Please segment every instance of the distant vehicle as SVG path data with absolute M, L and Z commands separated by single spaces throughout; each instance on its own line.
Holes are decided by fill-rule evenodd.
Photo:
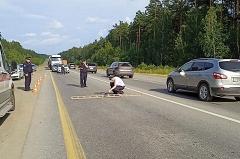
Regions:
M 70 73 L 70 70 L 68 65 L 64 65 L 65 71 L 65 73 Z
M 58 64 L 57 67 L 57 73 L 61 73 L 62 64 Z
M 37 71 L 37 66 L 34 64 L 32 64 L 32 67 L 33 71 Z
M 68 64 L 70 69 L 76 69 L 76 65 L 74 63 L 70 63 Z
M 97 71 L 97 64 L 93 63 L 89 63 L 87 64 L 88 66 L 88 72 L 95 73 L 96 75 Z
M 129 78 L 133 78 L 133 76 L 134 74 L 132 65 L 128 62 L 114 62 L 110 65 L 111 66 L 107 68 L 106 73 L 106 74 L 108 77 L 112 75 L 118 75 L 120 77 L 128 76 Z
M 0 101 L 0 117 L 6 116 L 4 115 L 10 111 L 16 110 L 15 109 L 15 102 L 14 89 L 14 85 L 10 74 L 11 70 L 7 61 L 6 58 L 1 42 L 0 43 L 0 79 L 1 77 L 0 84 L 0 92 L 1 96 Z
M 23 78 L 24 77 L 24 73 L 22 68 L 20 66 L 22 65 L 17 65 L 17 70 L 16 68 L 13 72 L 12 70 L 11 76 L 13 80 L 19 80 Z
M 240 59 L 217 59 L 211 58 L 209 59 L 196 59 L 186 63 L 178 69 L 169 74 L 167 80 L 167 90 L 172 93 L 179 89 L 182 89 L 197 92 L 200 100 L 205 101 L 210 101 L 216 96 L 220 97 L 225 96 L 233 96 L 238 101 L 240 101 Z
M 52 55 L 49 57 L 48 64 L 49 68 L 53 71 L 52 67 L 57 64 L 62 64 L 62 62 L 61 55 Z
M 52 72 L 57 72 L 58 70 L 58 65 L 60 64 L 56 64 L 52 65 L 52 70 L 51 68 Z
M 23 64 L 20 64 L 18 65 L 19 69 L 23 71 Z

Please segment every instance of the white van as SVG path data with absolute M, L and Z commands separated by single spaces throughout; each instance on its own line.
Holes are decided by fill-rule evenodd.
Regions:
M 11 78 L 11 73 L 10 75 L 11 70 L 7 62 L 6 57 L 4 53 L 3 47 L 2 46 L 0 41 L 0 117 L 2 117 L 7 113 L 10 111 L 16 110 L 15 109 L 15 101 L 14 90 L 14 86 L 13 82 Z

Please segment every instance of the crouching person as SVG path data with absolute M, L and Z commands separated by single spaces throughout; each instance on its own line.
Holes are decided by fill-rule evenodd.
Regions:
M 123 91 L 125 87 L 125 85 L 122 79 L 117 76 L 116 76 L 112 78 L 111 79 L 111 83 L 110 81 L 111 90 L 110 88 L 109 93 L 113 92 L 115 94 L 123 94 L 124 92 Z

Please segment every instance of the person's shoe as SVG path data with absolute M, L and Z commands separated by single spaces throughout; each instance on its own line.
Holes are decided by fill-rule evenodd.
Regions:
M 86 84 L 84 87 L 88 87 Z
M 124 92 L 123 91 L 119 91 L 119 94 L 124 94 Z

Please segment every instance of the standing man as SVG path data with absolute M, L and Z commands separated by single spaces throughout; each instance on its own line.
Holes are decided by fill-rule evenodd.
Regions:
M 124 91 L 125 85 L 122 79 L 115 75 L 112 79 L 111 77 L 110 87 L 112 88 L 109 90 L 109 93 L 113 92 L 115 94 L 124 94 L 123 89 Z
M 82 61 L 84 62 L 80 62 L 80 84 L 82 88 L 85 87 L 87 87 L 86 83 L 87 79 L 88 65 L 87 67 L 86 61 Z
M 23 90 L 27 91 L 30 91 L 31 78 L 33 70 L 32 68 L 31 57 L 27 57 L 26 60 L 26 61 L 23 65 L 23 70 L 25 78 L 25 89 Z

